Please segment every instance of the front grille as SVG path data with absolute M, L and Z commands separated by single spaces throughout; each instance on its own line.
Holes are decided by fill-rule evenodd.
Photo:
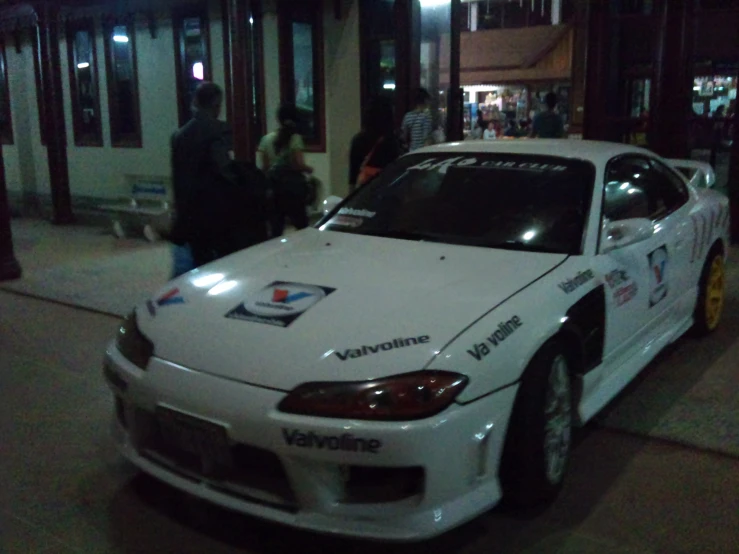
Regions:
M 297 502 L 282 463 L 274 453 L 254 446 L 238 443 L 231 445 L 230 450 L 233 463 L 231 467 L 223 465 L 211 465 L 205 475 L 202 461 L 198 455 L 180 449 L 167 442 L 163 436 L 158 422 L 154 414 L 141 410 L 135 410 L 134 422 L 130 429 L 133 442 L 140 454 L 155 463 L 181 476 L 191 480 L 205 483 L 212 489 L 257 503 L 291 512 L 297 511 Z

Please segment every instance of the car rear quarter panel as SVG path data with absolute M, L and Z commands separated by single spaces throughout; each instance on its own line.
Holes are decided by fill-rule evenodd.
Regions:
M 717 191 L 709 189 L 693 189 L 697 201 L 690 213 L 691 223 L 693 227 L 693 242 L 691 252 L 691 260 L 700 268 L 712 245 L 718 241 L 722 241 L 725 256 L 728 252 L 730 225 L 730 214 L 728 197 Z

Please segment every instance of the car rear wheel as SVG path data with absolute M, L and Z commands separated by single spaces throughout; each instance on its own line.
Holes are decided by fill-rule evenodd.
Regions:
M 500 476 L 505 500 L 516 506 L 527 508 L 554 499 L 562 486 L 570 455 L 573 423 L 572 384 L 570 365 L 564 348 L 555 340 L 546 345 L 538 352 L 525 371 L 515 403 L 504 449 Z
M 719 248 L 715 246 L 710 252 L 704 265 L 699 283 L 699 292 L 694 314 L 695 329 L 698 335 L 706 335 L 718 328 L 723 310 L 725 297 L 725 274 L 724 259 Z

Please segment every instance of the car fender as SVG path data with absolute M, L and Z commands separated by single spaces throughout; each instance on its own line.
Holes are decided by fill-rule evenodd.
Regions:
M 589 361 L 598 365 L 602 356 L 602 334 L 605 323 L 605 304 L 602 279 L 592 271 L 585 257 L 573 257 L 547 277 L 533 283 L 506 301 L 490 310 L 453 339 L 428 365 L 426 369 L 444 369 L 458 372 L 469 377 L 469 384 L 456 400 L 461 403 L 467 403 L 518 383 L 531 359 L 546 342 L 560 333 L 567 333 L 572 344 L 579 344 L 583 349 L 575 363 L 584 369 Z M 573 277 L 584 276 L 581 283 L 573 287 Z

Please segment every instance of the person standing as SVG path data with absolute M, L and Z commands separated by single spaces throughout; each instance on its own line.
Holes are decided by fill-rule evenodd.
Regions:
M 471 140 L 479 140 L 483 139 L 484 133 L 485 127 L 486 129 L 486 124 L 484 120 L 481 112 L 478 112 L 478 117 L 476 123 L 469 136 Z
M 372 101 L 366 111 L 363 129 L 352 140 L 350 151 L 350 170 L 349 174 L 350 192 L 368 182 L 378 174 L 385 167 L 400 156 L 402 152 L 402 148 L 398 139 L 395 135 L 393 123 L 394 119 L 392 102 L 388 98 L 379 97 Z
M 529 136 L 533 138 L 564 138 L 564 124 L 561 116 L 555 110 L 558 101 L 557 96 L 554 92 L 548 92 L 545 97 L 545 109 L 534 117 L 531 130 Z
M 272 195 L 271 237 L 277 237 L 283 234 L 287 217 L 296 229 L 302 229 L 308 226 L 307 203 L 309 189 L 306 174 L 313 174 L 313 168 L 305 163 L 304 154 L 304 143 L 297 127 L 298 111 L 294 104 L 285 104 L 280 107 L 277 114 L 279 129 L 264 136 L 260 142 L 258 149 L 261 159 L 261 168 L 267 175 Z
M 484 132 L 483 136 L 484 140 L 496 140 L 497 136 L 495 129 L 495 122 L 492 120 L 490 120 L 487 127 Z
M 414 109 L 406 114 L 402 122 L 402 133 L 409 152 L 412 152 L 424 146 L 432 143 L 433 123 L 431 115 L 429 112 L 430 94 L 424 89 L 420 88 L 416 94 L 415 105 Z
M 172 135 L 171 142 L 171 165 L 174 199 L 174 220 L 169 239 L 174 245 L 174 277 L 220 257 L 223 253 L 219 251 L 218 243 L 233 230 L 228 228 L 230 222 L 220 210 L 229 202 L 223 197 L 237 185 L 233 171 L 230 132 L 228 125 L 219 119 L 224 94 L 219 86 L 210 82 L 203 82 L 196 88 L 193 105 L 194 115 L 192 119 Z

